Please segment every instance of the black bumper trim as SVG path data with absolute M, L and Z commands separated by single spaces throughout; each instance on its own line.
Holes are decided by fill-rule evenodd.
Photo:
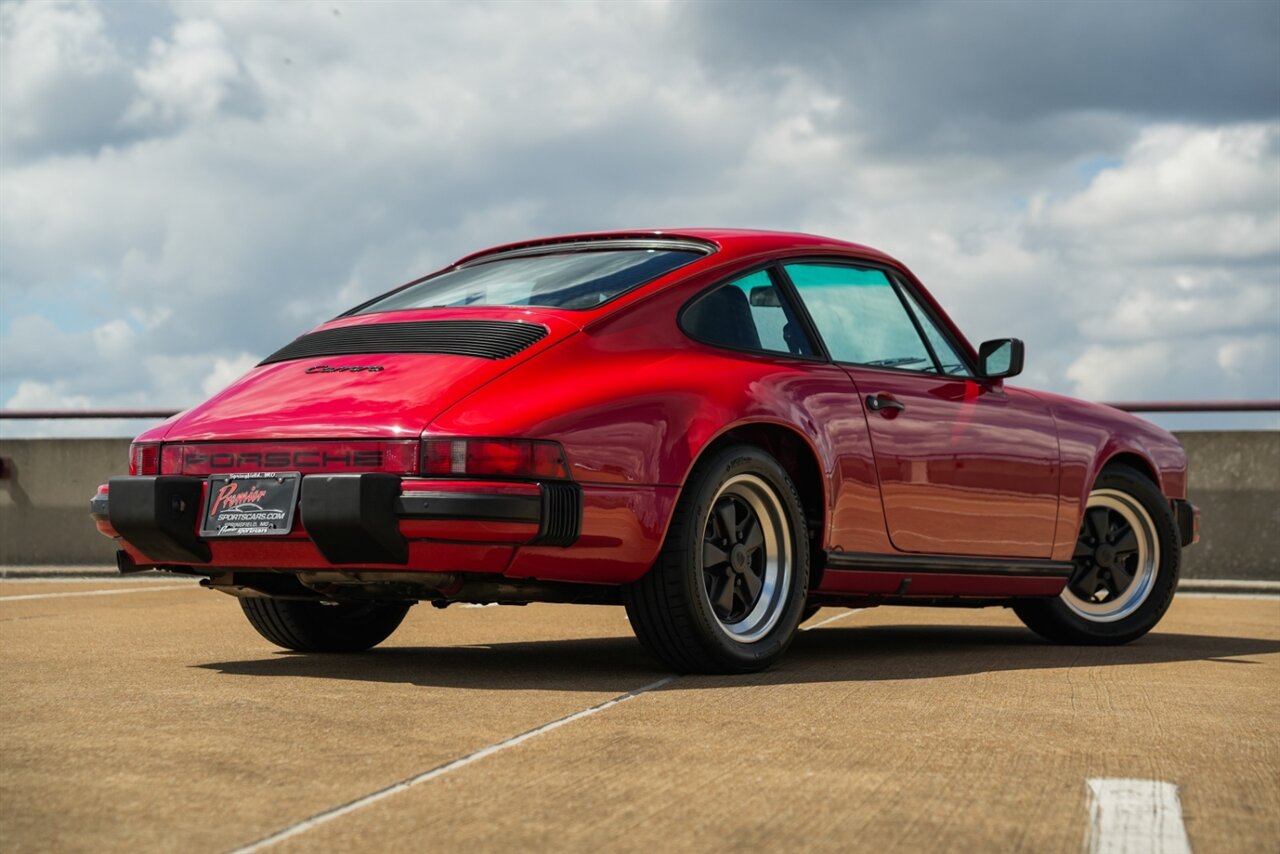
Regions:
M 212 559 L 208 545 L 197 537 L 195 530 L 202 507 L 203 480 L 193 477 L 159 475 L 115 477 L 109 480 L 109 501 L 104 509 L 111 525 L 124 540 L 155 562 L 207 563 Z M 91 501 L 91 513 L 96 505 Z
M 1073 563 L 1038 559 L 1004 559 L 961 556 L 935 556 L 876 554 L 833 552 L 827 555 L 826 566 L 834 570 L 849 570 L 951 574 L 1016 576 L 1069 577 L 1074 569 Z
M 583 512 L 583 497 L 581 487 L 571 482 L 543 482 L 542 486 L 541 509 L 541 523 L 538 536 L 529 544 L 565 547 L 574 544 L 580 535 Z
M 396 511 L 401 518 L 420 519 L 451 519 L 519 522 L 536 524 L 540 522 L 542 500 L 540 496 L 503 495 L 490 493 L 464 493 L 441 491 L 412 491 L 403 493 L 396 502 Z
M 1196 523 L 1199 508 L 1185 500 L 1174 499 L 1173 504 L 1174 512 L 1181 546 L 1186 547 L 1198 542 L 1198 533 Z
M 303 478 L 299 505 L 303 524 L 309 536 L 326 559 L 334 564 L 382 563 L 403 565 L 408 563 L 408 543 L 399 531 L 395 505 L 400 492 L 401 479 L 398 475 L 381 473 L 331 475 L 317 474 Z

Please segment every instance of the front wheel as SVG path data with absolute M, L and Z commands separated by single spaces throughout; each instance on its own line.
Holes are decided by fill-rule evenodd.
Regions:
M 1124 644 L 1149 632 L 1168 610 L 1176 587 L 1180 562 L 1180 539 L 1169 503 L 1149 479 L 1124 467 L 1102 472 L 1089 496 L 1073 557 L 1074 572 L 1057 600 L 1025 600 L 1014 605 L 1014 611 L 1030 629 L 1050 640 L 1063 643 L 1095 645 Z
M 401 623 L 411 603 L 351 602 L 323 602 L 262 598 L 242 598 L 240 603 L 247 618 L 257 632 L 276 645 L 299 652 L 355 652 L 369 649 L 389 637 Z
M 809 555 L 804 514 L 794 483 L 773 457 L 755 447 L 737 446 L 726 449 L 696 466 L 679 501 L 659 559 L 648 574 L 624 590 L 628 617 L 642 644 L 656 657 L 678 672 L 738 673 L 762 670 L 778 659 L 789 645 L 804 610 L 809 568 Z

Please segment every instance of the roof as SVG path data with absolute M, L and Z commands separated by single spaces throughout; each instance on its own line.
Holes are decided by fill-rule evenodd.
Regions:
M 788 232 L 724 228 L 666 228 L 662 229 L 642 229 L 577 233 L 537 238 L 500 245 L 467 255 L 455 263 L 462 264 L 493 254 L 560 244 L 615 240 L 629 240 L 663 238 L 685 238 L 710 243 L 720 251 L 734 255 L 749 255 L 765 252 L 791 250 L 833 250 L 856 253 L 869 258 L 894 261 L 891 257 L 880 251 L 864 245 L 811 234 Z

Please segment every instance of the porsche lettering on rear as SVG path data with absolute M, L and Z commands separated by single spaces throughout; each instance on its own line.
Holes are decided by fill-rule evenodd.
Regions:
M 262 453 L 253 451 L 204 453 L 197 451 L 186 453 L 185 462 L 192 467 L 226 471 L 246 471 L 256 469 L 322 469 L 345 468 L 355 471 L 378 470 L 383 464 L 383 452 L 379 450 L 347 451 L 302 450 L 291 452 L 272 452 Z

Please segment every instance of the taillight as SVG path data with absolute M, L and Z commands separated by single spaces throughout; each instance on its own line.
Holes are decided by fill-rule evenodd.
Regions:
M 564 449 L 556 442 L 541 440 L 507 439 L 429 439 L 423 441 L 423 458 L 422 471 L 424 475 L 447 476 L 504 477 L 538 479 L 570 479 Z
M 130 445 L 129 462 L 129 475 L 158 475 L 160 471 L 160 458 L 161 446 L 157 443 L 135 443 Z

